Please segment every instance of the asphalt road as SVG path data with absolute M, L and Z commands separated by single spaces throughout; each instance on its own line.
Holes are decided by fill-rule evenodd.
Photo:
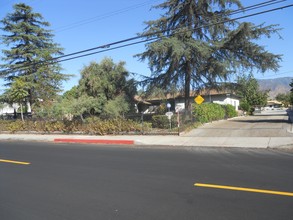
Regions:
M 293 219 L 293 197 L 285 195 L 250 192 L 226 189 L 210 188 L 194 186 L 195 183 L 200 183 L 288 192 L 293 192 L 293 152 L 249 149 L 194 148 L 176 149 L 147 149 L 131 147 L 100 146 L 73 144 L 31 143 L 0 142 L 0 220 L 7 220 L 83 220 L 132 219 L 181 220 L 185 219 L 212 220 L 288 220 Z M 5 160 L 28 162 L 28 165 L 20 164 L 15 164 Z

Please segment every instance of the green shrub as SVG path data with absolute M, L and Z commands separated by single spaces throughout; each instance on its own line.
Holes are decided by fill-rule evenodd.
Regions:
M 226 118 L 230 118 L 237 117 L 238 115 L 237 110 L 236 112 L 235 107 L 229 104 L 227 105 L 222 106 L 224 107 L 225 111 Z
M 102 120 L 98 118 L 90 118 L 92 119 L 87 119 L 86 123 L 84 125 L 83 130 L 85 133 L 102 135 L 119 133 L 120 132 L 137 132 L 141 130 L 141 125 L 138 123 L 131 120 L 129 120 L 118 118 L 113 119 L 109 120 Z
M 140 125 L 140 131 L 143 132 L 150 132 L 152 129 L 152 123 L 150 122 L 143 122 L 143 124 L 140 123 L 139 127 Z
M 169 129 L 170 127 L 170 122 L 167 116 L 165 115 L 155 115 L 153 116 L 152 117 L 152 127 L 154 128 Z M 171 125 L 173 128 L 178 126 L 177 119 L 176 115 L 173 115 L 171 118 Z
M 0 120 L 0 131 L 8 131 L 8 127 L 10 123 L 10 121 L 4 120 Z
M 103 135 L 110 133 L 109 130 L 111 131 L 111 124 L 109 123 L 102 123 L 102 120 L 95 118 L 83 125 L 83 132 L 88 134 L 92 134 Z
M 46 122 L 45 125 L 44 130 L 45 132 L 49 132 L 64 131 L 64 127 L 65 127 L 64 123 L 61 121 L 48 121 L 50 122 Z
M 250 113 L 251 112 L 251 108 L 252 108 L 250 104 L 245 100 L 244 100 L 240 102 L 240 109 L 246 112 Z
M 103 120 L 99 118 L 95 117 L 96 118 L 88 118 L 84 123 L 78 120 L 70 121 L 33 121 L 27 120 L 23 122 L 19 120 L 15 121 L 0 121 L 1 131 L 8 131 L 13 133 L 19 131 L 26 131 L 49 132 L 64 132 L 68 133 L 79 132 L 86 134 L 102 135 L 119 133 L 122 132 L 142 132 L 142 124 L 131 120 L 121 119 L 123 118 L 117 118 L 109 120 Z M 151 123 L 144 122 L 143 127 L 143 131 L 149 130 L 151 126 Z
M 17 121 L 11 121 L 11 122 L 7 127 L 8 131 L 12 132 L 13 133 L 18 131 L 22 131 L 26 130 L 26 127 L 25 122 L 24 122 L 20 120 L 15 120 Z
M 140 131 L 141 129 L 141 124 L 136 122 L 132 120 L 128 120 L 119 118 L 115 119 L 114 119 L 112 123 L 116 126 L 117 126 L 119 131 L 122 132 L 133 132 Z M 144 128 L 146 129 L 150 126 L 149 123 L 144 123 Z
M 194 108 L 193 113 L 197 121 L 202 122 L 200 123 L 205 123 L 213 121 L 220 120 L 225 118 L 225 111 L 223 107 L 219 104 L 213 103 L 204 103 L 200 105 L 195 105 Z
M 64 125 L 64 129 L 63 131 L 67 133 L 71 133 L 79 131 L 83 131 L 83 122 L 80 120 L 75 120 L 71 121 L 67 120 L 64 120 L 62 121 Z

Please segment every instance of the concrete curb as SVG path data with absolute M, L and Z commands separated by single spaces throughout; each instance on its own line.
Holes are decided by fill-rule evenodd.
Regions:
M 88 136 L 70 135 L 66 136 L 62 135 L 38 135 L 28 134 L 24 135 L 16 134 L 0 134 L 0 141 L 6 140 L 7 141 L 41 141 L 57 143 L 74 143 L 95 144 L 99 145 L 103 144 L 112 145 L 125 145 L 134 146 L 147 147 L 151 146 L 155 148 L 158 146 L 163 147 L 163 146 L 182 147 L 200 147 L 241 148 L 273 148 L 278 149 L 282 148 L 293 149 L 293 137 L 195 137 L 166 136 Z
M 84 143 L 101 144 L 113 144 L 130 145 L 134 145 L 134 141 L 132 140 L 118 140 L 100 139 L 83 139 L 65 138 L 56 138 L 52 141 L 56 142 L 69 143 Z

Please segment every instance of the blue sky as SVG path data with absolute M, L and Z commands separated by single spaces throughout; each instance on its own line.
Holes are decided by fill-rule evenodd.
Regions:
M 154 9 L 150 10 L 151 6 L 163 2 L 163 0 L 110 0 L 106 1 L 88 0 L 83 1 L 61 0 L 51 0 L 47 1 L 37 0 L 0 0 L 0 20 L 8 13 L 12 12 L 12 6 L 16 3 L 22 2 L 31 6 L 35 12 L 40 12 L 43 16 L 45 21 L 48 21 L 51 25 L 50 29 L 54 31 L 54 41 L 59 44 L 65 49 L 63 53 L 67 54 L 103 45 L 136 36 L 137 33 L 141 32 L 145 26 L 143 21 L 153 20 L 159 18 L 160 12 Z M 255 78 L 273 78 L 289 76 L 293 76 L 293 27 L 292 23 L 293 17 L 293 7 L 276 11 L 240 20 L 241 21 L 250 21 L 256 24 L 279 24 L 283 30 L 279 32 L 283 38 L 281 41 L 277 35 L 267 39 L 262 39 L 259 43 L 275 54 L 283 54 L 283 61 L 280 63 L 281 67 L 278 72 L 266 72 L 264 75 L 255 73 Z M 80 76 L 80 70 L 92 61 L 100 62 L 105 57 L 111 57 L 115 62 L 126 61 L 126 70 L 144 75 L 150 75 L 147 63 L 143 63 L 132 56 L 144 51 L 144 45 L 140 44 L 123 48 L 69 61 L 62 62 L 63 72 L 76 75 L 68 81 L 64 83 L 63 90 L 68 90 L 78 83 Z M 244 0 L 240 2 L 245 6 L 248 6 L 264 2 L 266 0 Z M 259 11 L 266 10 L 292 4 L 291 0 L 258 10 Z M 246 14 L 258 12 L 252 11 Z M 241 14 L 236 15 L 241 17 Z M 0 50 L 2 49 L 0 44 Z

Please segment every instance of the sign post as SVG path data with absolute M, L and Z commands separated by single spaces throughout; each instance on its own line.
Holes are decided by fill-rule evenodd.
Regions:
M 177 112 L 177 117 L 178 131 L 178 137 L 180 134 L 180 112 L 182 109 L 182 107 L 180 106 L 176 106 L 175 108 L 175 112 Z
M 168 117 L 169 121 L 170 129 L 171 131 L 171 119 L 173 115 L 173 112 L 169 112 L 171 111 L 167 112 L 164 114 Z

